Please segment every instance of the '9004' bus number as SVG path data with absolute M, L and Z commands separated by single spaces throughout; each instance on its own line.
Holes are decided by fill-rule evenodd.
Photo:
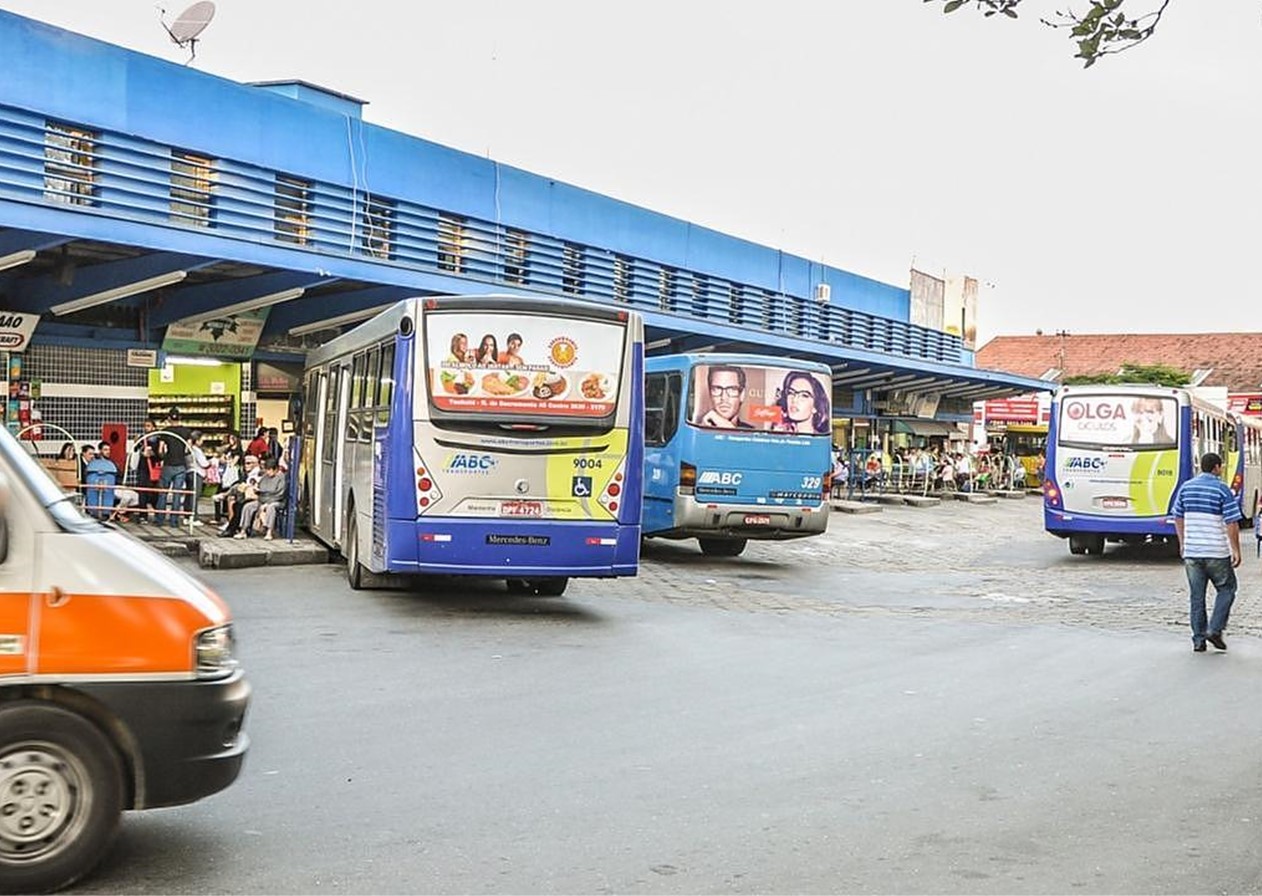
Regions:
M 603 465 L 602 459 L 592 458 L 574 458 L 573 463 L 574 469 L 600 469 Z

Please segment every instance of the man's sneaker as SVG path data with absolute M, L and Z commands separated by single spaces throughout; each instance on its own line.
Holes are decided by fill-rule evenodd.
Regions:
M 1210 633 L 1206 635 L 1206 640 L 1217 649 L 1223 651 L 1227 650 L 1227 646 L 1222 636 L 1221 632 L 1217 633 Z
M 1204 642 L 1194 643 L 1193 650 L 1195 652 L 1206 652 L 1206 645 Z

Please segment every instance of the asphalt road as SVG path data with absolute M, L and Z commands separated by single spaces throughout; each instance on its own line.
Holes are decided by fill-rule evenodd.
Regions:
M 1251 547 L 1228 653 L 1192 654 L 1183 617 L 1183 582 L 1177 560 L 1113 548 L 1102 559 L 1074 558 L 1040 530 L 1034 500 L 1009 506 L 902 509 L 862 518 L 837 516 L 823 537 L 784 545 L 755 545 L 739 560 L 710 561 L 688 544 L 649 544 L 639 579 L 575 583 L 563 599 L 510 599 L 500 587 L 436 581 L 423 591 L 350 592 L 339 566 L 214 573 L 207 577 L 232 603 L 255 697 L 247 727 L 254 742 L 241 779 L 227 791 L 193 806 L 127 815 L 111 857 L 78 893 L 1241 893 L 1262 891 L 1262 692 L 1257 590 L 1262 577 Z

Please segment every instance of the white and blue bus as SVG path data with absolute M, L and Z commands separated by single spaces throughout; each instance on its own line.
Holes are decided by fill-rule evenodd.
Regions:
M 494 296 L 453 296 L 407 299 L 311 353 L 306 366 L 301 486 L 307 525 L 317 538 L 346 556 L 350 586 L 361 589 L 377 574 L 457 574 L 503 578 L 514 591 L 559 596 L 571 577 L 608 577 L 636 575 L 640 535 L 643 401 L 643 323 L 634 312 L 566 301 Z
M 1194 390 L 1146 385 L 1079 385 L 1062 387 L 1053 398 L 1044 475 L 1044 521 L 1046 532 L 1067 539 L 1072 554 L 1102 554 L 1107 542 L 1168 542 L 1176 537 L 1171 504 L 1180 484 L 1199 473 L 1201 455 L 1211 451 L 1223 458 L 1222 478 L 1239 500 L 1246 520 L 1257 514 L 1262 476 L 1262 428 L 1197 395 Z
M 696 537 L 704 554 L 716 556 L 737 556 L 751 539 L 786 539 L 821 534 L 827 526 L 831 472 L 831 371 L 825 364 L 744 354 L 699 353 L 652 357 L 646 363 L 643 535 L 679 539 Z

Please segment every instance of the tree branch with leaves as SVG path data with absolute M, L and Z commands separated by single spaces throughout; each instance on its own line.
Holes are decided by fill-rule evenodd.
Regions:
M 1162 0 L 1154 10 L 1133 16 L 1121 9 L 1128 0 L 1089 0 L 1087 12 L 1056 11 L 1052 19 L 1040 18 L 1041 22 L 1049 27 L 1068 30 L 1077 47 L 1075 58 L 1084 59 L 1084 67 L 1089 67 L 1106 55 L 1114 55 L 1131 49 L 1151 38 L 1171 0 Z M 1014 19 L 1018 17 L 1018 8 L 1025 0 L 923 0 L 927 3 L 943 3 L 942 11 L 948 15 L 962 8 L 973 8 L 985 17 L 1000 15 Z

